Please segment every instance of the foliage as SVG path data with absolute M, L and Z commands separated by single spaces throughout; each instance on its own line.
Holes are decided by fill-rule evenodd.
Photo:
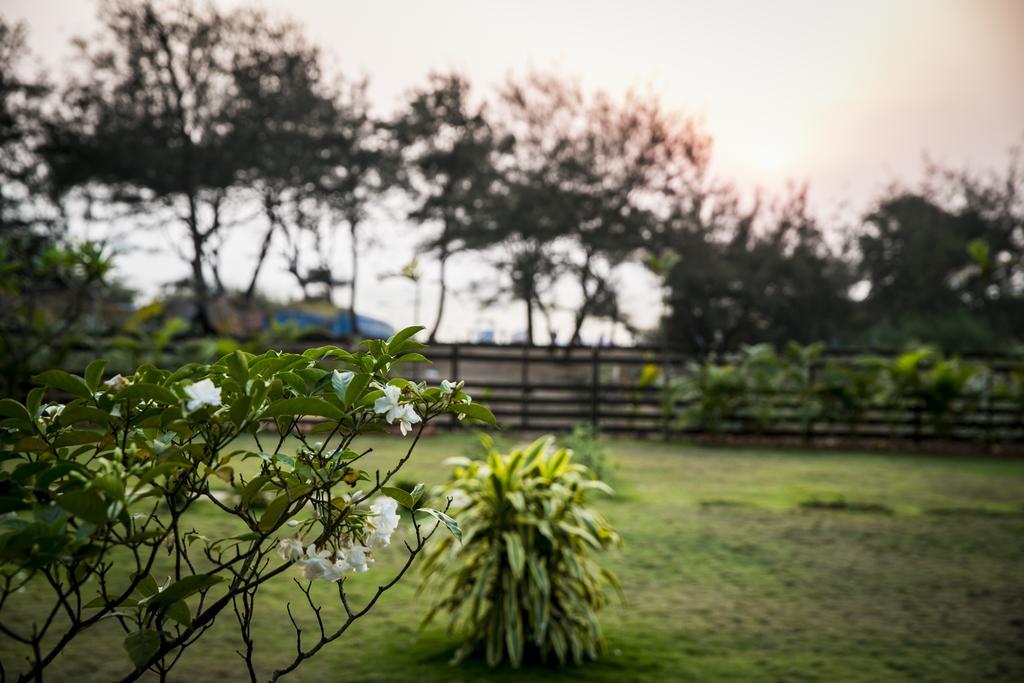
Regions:
M 29 379 L 34 369 L 60 365 L 73 347 L 100 331 L 89 319 L 119 293 L 108 281 L 113 257 L 102 245 L 87 242 L 76 244 L 47 232 L 10 231 L 0 243 L 0 397 L 20 393 L 30 385 Z
M 402 363 L 422 360 L 413 327 L 384 340 L 366 342 L 366 350 L 351 354 L 334 347 L 313 348 L 302 354 L 232 352 L 210 365 L 190 363 L 172 372 L 143 364 L 133 375 L 104 378 L 105 360 L 92 362 L 81 377 L 54 369 L 41 373 L 25 401 L 0 400 L 2 459 L 0 474 L 0 512 L 7 513 L 0 525 L 0 604 L 26 586 L 38 591 L 39 608 L 30 624 L 0 623 L 3 636 L 26 646 L 29 665 L 18 680 L 36 680 L 67 644 L 105 619 L 116 616 L 131 665 L 130 681 L 152 670 L 162 678 L 229 607 L 235 616 L 241 656 L 251 680 L 257 680 L 252 623 L 257 594 L 266 583 L 297 566 L 309 583 L 298 584 L 321 629 L 309 640 L 295 623 L 295 656 L 269 676 L 275 681 L 341 635 L 402 577 L 440 523 L 459 535 L 458 525 L 442 511 L 427 507 L 422 485 L 407 493 L 388 484 L 411 456 L 424 425 L 441 414 L 452 413 L 493 424 L 493 416 L 454 385 L 445 389 L 412 383 L 390 373 Z M 395 501 L 413 512 L 405 564 L 364 606 L 350 604 L 345 589 L 345 572 L 366 571 L 375 551 L 385 547 L 398 524 Z M 418 429 L 405 454 L 388 470 L 371 473 L 360 469 L 359 437 L 389 425 Z M 335 583 L 345 617 L 336 629 L 325 624 L 310 587 L 317 578 Z M 168 582 L 158 586 L 154 562 L 169 553 L 173 569 Z M 190 526 L 197 505 L 217 511 L 207 529 Z M 250 434 L 254 447 L 235 447 L 236 438 Z M 269 439 L 257 432 L 266 424 L 278 432 Z M 320 420 L 307 434 L 302 424 L 308 417 Z M 252 504 L 257 495 L 270 501 L 265 507 Z M 424 528 L 421 516 L 428 515 L 433 527 Z
M 891 415 L 893 430 L 901 423 L 914 422 L 916 414 L 924 417 L 935 434 L 947 434 L 955 417 L 994 402 L 1013 402 L 1019 391 L 1013 368 L 998 382 L 994 370 L 979 363 L 968 363 L 956 357 L 946 357 L 930 347 L 917 348 L 890 359 L 870 355 L 822 359 L 823 348 L 819 343 L 806 346 L 791 343 L 781 355 L 768 345 L 747 346 L 725 358 L 690 364 L 685 373 L 663 389 L 664 418 L 675 421 L 675 427 L 689 427 L 713 433 L 724 431 L 768 431 L 781 425 L 798 426 L 809 436 L 814 423 L 848 425 L 852 433 L 858 432 L 868 412 L 882 410 Z M 914 436 L 920 436 L 920 425 L 916 426 Z
M 401 175 L 403 185 L 414 201 L 407 215 L 416 225 L 440 228 L 422 243 L 425 250 L 436 254 L 440 270 L 438 312 L 427 341 L 435 339 L 443 318 L 448 290 L 446 269 L 450 256 L 463 250 L 490 217 L 486 208 L 489 194 L 495 191 L 499 178 L 494 158 L 500 146 L 497 135 L 487 117 L 485 107 L 470 102 L 471 86 L 465 78 L 455 73 L 431 73 L 426 86 L 411 93 L 406 108 L 392 125 L 403 159 Z
M 933 349 L 925 347 L 902 354 L 891 362 L 886 369 L 889 382 L 889 392 L 886 398 L 889 402 L 916 401 L 938 430 L 944 430 L 953 410 L 977 399 L 979 386 L 973 379 L 980 377 L 981 367 L 965 363 L 956 358 L 943 358 Z
M 669 390 L 686 405 L 681 416 L 683 424 L 694 425 L 713 433 L 720 431 L 725 420 L 734 416 L 746 393 L 745 379 L 736 365 L 729 363 L 719 364 L 712 362 L 689 364 L 686 375 L 675 380 Z
M 620 544 L 620 538 L 601 514 L 586 505 L 593 491 L 610 492 L 606 484 L 590 478 L 587 468 L 573 463 L 568 450 L 552 448 L 552 437 L 542 437 L 526 447 L 505 455 L 493 450 L 485 462 L 455 457 L 453 479 L 446 489 L 465 535 L 460 546 L 445 538 L 433 547 L 422 567 L 428 585 L 434 575 L 440 574 L 438 589 L 445 596 L 427 613 L 426 622 L 441 610 L 450 612 L 450 628 L 461 635 L 464 643 L 455 655 L 458 662 L 482 645 L 488 665 L 495 666 L 506 659 L 518 668 L 529 655 L 562 663 L 597 658 L 604 644 L 596 612 L 606 604 L 605 585 L 619 586 L 616 578 L 593 559 L 591 553 Z
M 756 203 L 747 207 L 741 202 L 735 187 L 715 185 L 691 189 L 695 195 L 666 222 L 654 245 L 661 244 L 678 254 L 678 261 L 664 279 L 670 290 L 667 332 L 675 349 L 698 355 L 736 351 L 743 345 L 766 343 L 780 347 L 791 339 L 804 344 L 823 339 L 831 340 L 844 330 L 848 304 L 847 289 L 852 283 L 847 268 L 825 241 L 825 229 L 810 211 L 806 191 L 796 191 L 772 211 Z
M 571 433 L 558 438 L 558 445 L 570 452 L 574 462 L 588 468 L 595 478 L 610 483 L 614 477 L 614 466 L 610 459 L 608 448 L 601 440 L 593 425 L 589 423 L 577 423 Z

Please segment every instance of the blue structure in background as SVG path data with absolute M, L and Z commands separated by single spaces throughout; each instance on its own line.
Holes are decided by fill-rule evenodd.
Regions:
M 318 312 L 296 307 L 285 307 L 276 311 L 272 317 L 273 323 L 279 325 L 291 325 L 303 332 L 321 331 L 330 336 L 338 338 L 352 336 L 351 317 L 347 311 Z M 394 334 L 394 329 L 386 322 L 357 313 L 356 318 L 359 335 L 368 338 L 387 338 Z

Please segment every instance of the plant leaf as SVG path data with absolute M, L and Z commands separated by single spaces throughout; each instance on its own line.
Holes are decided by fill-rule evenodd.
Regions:
M 445 525 L 453 536 L 461 543 L 462 539 L 462 532 L 457 521 L 444 513 L 431 508 L 420 508 L 416 512 L 423 512 L 433 517 Z

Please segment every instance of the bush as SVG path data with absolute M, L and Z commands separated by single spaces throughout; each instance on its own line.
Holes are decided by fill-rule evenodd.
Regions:
M 429 553 L 422 567 L 426 586 L 437 576 L 443 598 L 433 606 L 424 621 L 429 621 L 440 611 L 450 612 L 449 628 L 464 637 L 454 661 L 460 661 L 482 646 L 489 665 L 495 666 L 506 659 L 517 668 L 529 654 L 547 662 L 553 657 L 561 663 L 597 658 L 604 644 L 596 612 L 606 604 L 605 586 L 618 587 L 617 579 L 590 557 L 593 552 L 621 544 L 620 538 L 604 517 L 587 506 L 587 497 L 594 491 L 611 492 L 605 483 L 591 479 L 587 468 L 571 462 L 571 454 L 565 449 L 554 450 L 552 437 L 545 437 L 507 455 L 492 451 L 485 462 L 455 457 L 453 479 L 446 489 L 464 533 L 461 546 L 444 537 Z
M 407 328 L 386 341 L 368 341 L 367 351 L 351 354 L 332 346 L 312 349 L 302 354 L 232 352 L 211 365 L 189 364 L 172 372 L 143 365 L 133 375 L 104 378 L 105 361 L 92 362 L 81 377 L 53 369 L 41 374 L 25 402 L 0 399 L 0 583 L 0 605 L 25 598 L 38 607 L 36 623 L 1 623 L 3 636 L 24 646 L 28 668 L 17 680 L 41 680 L 45 669 L 74 638 L 113 615 L 123 629 L 128 681 L 152 671 L 163 680 L 184 651 L 204 635 L 218 617 L 234 614 L 242 659 L 253 681 L 257 664 L 250 630 L 258 592 L 269 580 L 301 570 L 303 600 L 321 627 L 316 634 L 295 632 L 294 652 L 270 678 L 275 681 L 337 638 L 372 608 L 380 594 L 399 580 L 441 523 L 458 536 L 458 526 L 442 511 L 424 507 L 423 485 L 408 492 L 388 486 L 412 453 L 419 436 L 412 438 L 406 454 L 386 471 L 364 472 L 357 437 L 392 425 L 419 430 L 437 416 L 452 413 L 493 424 L 493 415 L 465 395 L 460 386 L 428 387 L 390 376 L 397 364 L 422 358 L 412 337 L 420 328 Z M 398 504 L 412 511 L 406 561 L 393 579 L 382 578 L 377 591 L 365 605 L 351 604 L 344 583 L 348 573 L 365 571 L 399 525 Z M 331 626 L 311 590 L 315 579 L 337 583 L 334 608 L 343 611 L 339 626 Z M 208 528 L 196 529 L 190 512 L 197 503 L 216 513 Z M 322 420 L 308 433 L 300 428 L 306 416 Z M 258 434 L 264 424 L 277 428 L 270 438 Z M 241 476 L 240 463 L 252 463 L 252 476 Z M 171 576 L 161 587 L 156 576 Z
M 613 466 L 607 449 L 590 423 L 580 423 L 575 425 L 571 434 L 563 436 L 558 439 L 558 445 L 569 450 L 575 463 L 587 467 L 597 479 L 611 483 L 613 478 Z

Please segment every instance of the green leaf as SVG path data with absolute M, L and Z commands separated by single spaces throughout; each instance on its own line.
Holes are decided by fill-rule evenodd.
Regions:
M 209 588 L 224 580 L 223 577 L 213 575 L 197 574 L 198 575 L 187 576 L 171 584 L 165 589 L 154 595 L 150 601 L 150 607 L 165 608 L 196 593 Z
M 226 363 L 230 376 L 244 386 L 249 377 L 249 370 L 248 359 L 245 353 L 240 350 L 236 350 L 231 354 L 226 357 Z
M 423 496 L 425 491 L 425 487 L 423 483 L 417 483 L 413 489 L 409 494 L 413 504 L 413 509 L 419 503 Z
M 505 544 L 506 552 L 513 575 L 517 580 L 522 578 L 525 565 L 526 557 L 521 538 L 516 534 L 509 532 L 505 532 L 502 534 Z
M 81 378 L 70 374 L 62 370 L 52 369 L 39 374 L 32 378 L 36 383 L 51 387 L 82 398 L 91 398 L 92 392 L 86 382 Z
M 349 371 L 342 371 L 334 370 L 331 375 L 331 385 L 339 399 L 346 405 L 345 397 L 346 391 L 356 373 Z
M 24 405 L 12 399 L 7 398 L 0 400 L 0 416 L 8 417 L 18 419 L 22 419 L 31 424 L 34 420 Z
M 153 576 L 148 574 L 136 583 L 135 591 L 145 598 L 150 598 L 159 592 L 158 584 Z M 133 574 L 132 579 L 134 580 L 137 575 Z
M 241 426 L 248 415 L 252 400 L 251 396 L 240 396 L 231 407 L 229 411 L 229 417 L 235 426 Z
M 164 613 L 166 618 L 173 620 L 184 626 L 191 626 L 192 617 L 190 609 L 184 600 L 179 600 L 169 605 Z
M 495 418 L 491 411 L 481 404 L 470 403 L 468 404 L 459 404 L 452 406 L 452 410 L 457 413 L 464 414 L 468 417 L 485 423 L 496 428 L 497 423 Z
M 142 670 L 149 661 L 160 650 L 161 638 L 160 633 L 152 629 L 146 629 L 131 634 L 125 638 L 123 645 L 137 670 Z
M 318 416 L 336 420 L 341 419 L 344 415 L 341 410 L 320 398 L 310 397 L 296 397 L 275 401 L 264 412 L 264 417 L 276 417 L 285 416 L 289 417 L 308 416 Z
M 74 430 L 59 435 L 53 440 L 54 445 L 58 447 L 97 443 L 103 440 L 108 435 L 105 433 L 86 430 Z
M 462 539 L 462 532 L 457 522 L 452 518 L 444 513 L 434 509 L 428 508 L 421 508 L 416 512 L 423 512 L 433 517 L 445 525 L 453 536 L 461 543 Z
M 68 425 L 80 422 L 91 422 L 91 423 L 104 426 L 108 424 L 110 420 L 109 414 L 103 410 L 87 405 L 67 405 L 59 415 L 58 420 L 62 425 Z
M 93 361 L 87 366 L 84 374 L 84 378 L 87 385 L 92 392 L 96 392 L 98 390 L 107 361 L 102 359 L 98 359 Z
M 307 485 L 302 485 L 280 495 L 276 498 L 268 505 L 260 519 L 258 525 L 261 531 L 267 532 L 275 528 L 290 503 L 296 500 L 307 493 L 312 488 Z
M 58 496 L 54 499 L 60 507 L 84 520 L 100 526 L 107 525 L 107 503 L 93 490 L 79 489 Z
M 134 383 L 118 392 L 116 396 L 117 400 L 135 399 L 140 400 L 150 400 L 169 405 L 177 404 L 178 399 L 173 392 L 166 388 L 155 384 L 147 383 Z
M 389 352 L 393 352 L 392 350 L 403 342 L 412 337 L 419 332 L 426 328 L 423 326 L 417 325 L 413 326 L 407 327 L 397 332 L 387 340 L 387 345 Z
M 272 478 L 266 475 L 260 475 L 251 480 L 244 488 L 240 496 L 240 505 L 242 509 L 247 509 L 250 505 L 252 501 L 260 491 Z
M 418 362 L 431 364 L 431 361 L 421 354 L 419 353 L 408 353 L 403 355 L 392 362 L 392 366 L 396 366 L 403 363 L 412 362 Z
M 348 407 L 354 404 L 364 392 L 370 380 L 370 376 L 366 374 L 356 374 L 348 385 L 344 397 L 344 405 Z
M 394 499 L 403 507 L 411 511 L 414 509 L 415 502 L 408 492 L 402 489 L 394 487 L 381 487 L 381 493 Z

